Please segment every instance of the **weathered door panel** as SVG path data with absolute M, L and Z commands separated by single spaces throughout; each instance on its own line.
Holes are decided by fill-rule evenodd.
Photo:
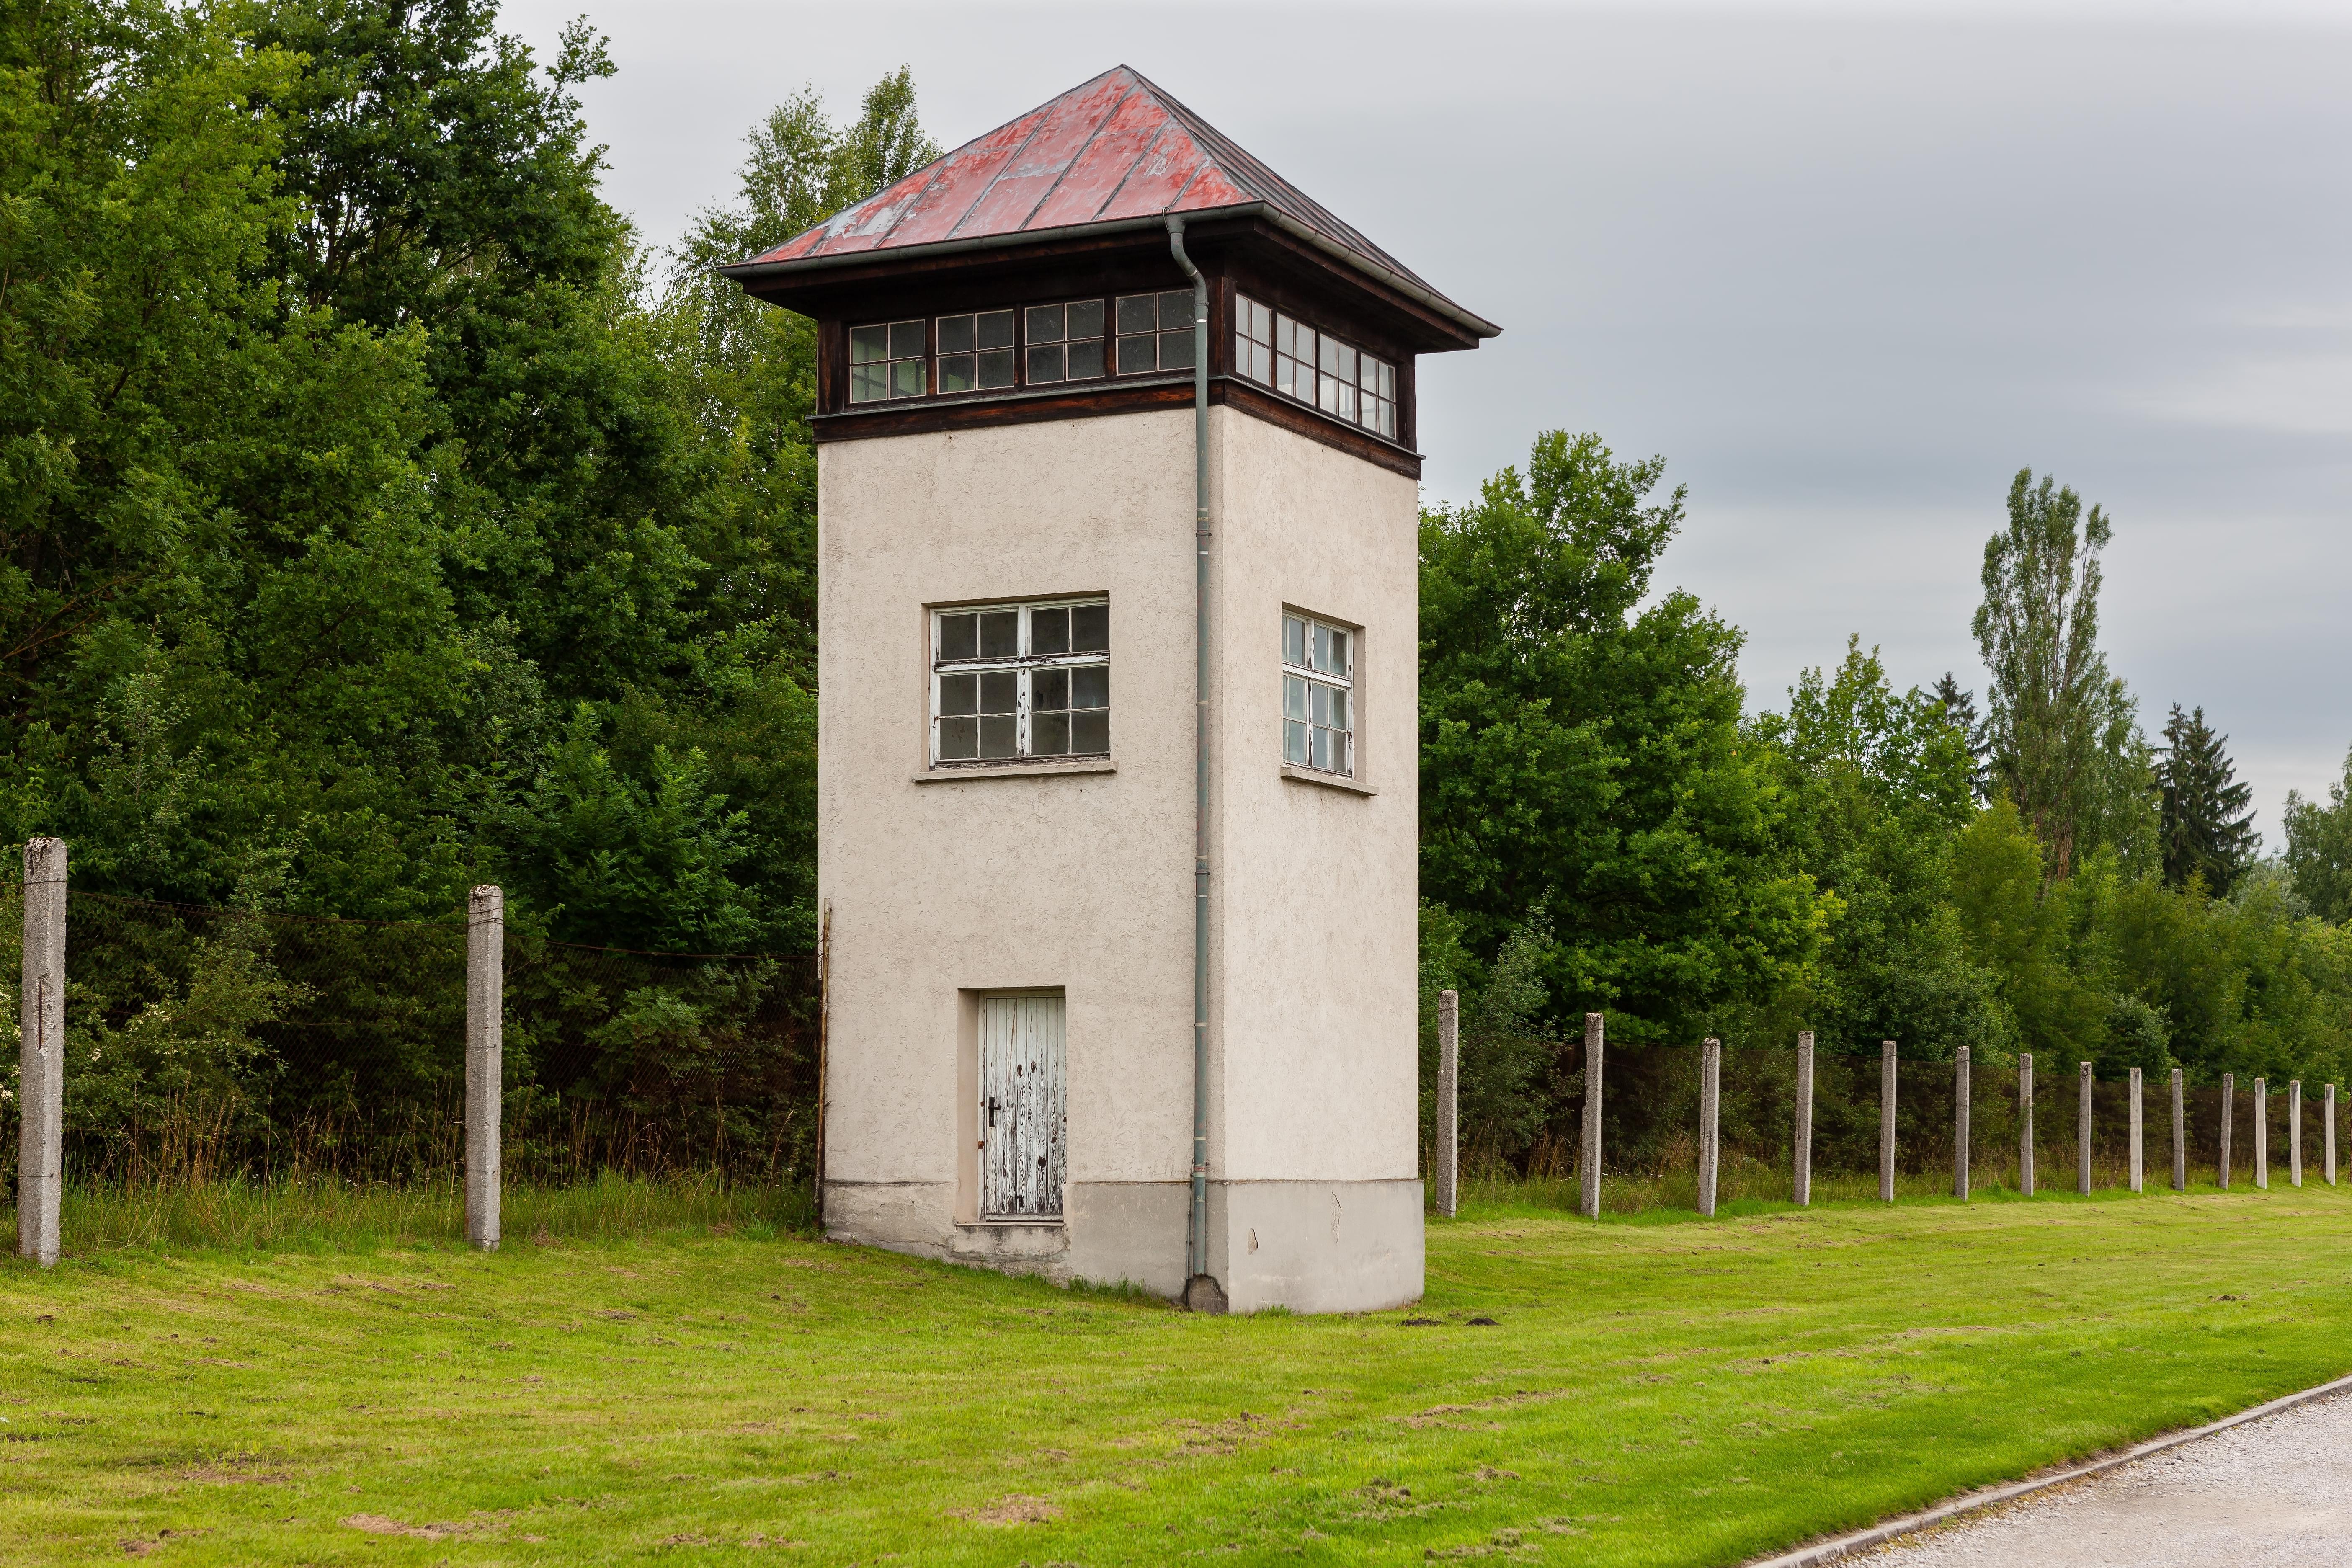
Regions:
M 1065 1175 L 1065 1005 L 1061 995 L 1020 995 L 982 998 L 980 1037 L 982 1215 L 983 1218 L 1061 1217 Z

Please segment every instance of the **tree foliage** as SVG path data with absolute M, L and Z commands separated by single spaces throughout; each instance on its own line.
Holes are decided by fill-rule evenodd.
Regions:
M 1509 468 L 1486 482 L 1476 504 L 1426 510 L 1422 525 L 1422 888 L 1460 917 L 1470 951 L 1490 958 L 1535 907 L 1551 910 L 1553 947 L 1544 970 L 1555 1006 L 1569 1015 L 1604 1006 L 1622 1016 L 1625 1028 L 1678 1037 L 1724 1005 L 1778 989 L 1812 956 L 1827 911 L 1809 876 L 1775 855 L 1780 795 L 1740 729 L 1739 633 L 1677 591 L 1645 605 L 1657 559 L 1681 522 L 1683 491 L 1653 500 L 1664 460 L 1618 461 L 1597 436 L 1550 432 L 1536 439 L 1525 475 Z
M 2352 755 L 2347 755 L 2342 778 L 2329 785 L 2325 804 L 2291 790 L 2285 801 L 2284 868 L 2296 894 L 2322 919 L 2337 923 L 2352 922 Z
M 1994 787 L 2007 792 L 2049 853 L 2052 875 L 2065 878 L 2075 860 L 2101 844 L 2135 841 L 2144 812 L 2146 746 L 2137 735 L 2134 706 L 2123 683 L 2112 676 L 2098 643 L 2098 604 L 2103 580 L 2100 554 L 2112 539 L 2112 523 L 2096 505 L 2085 515 L 2077 494 L 2045 475 L 2037 486 L 2030 468 L 2019 470 L 2008 495 L 2009 526 L 1988 540 L 1981 575 L 1983 599 L 1971 627 L 1990 676 L 1986 721 Z
M 2163 732 L 2167 742 L 2155 771 L 2160 793 L 2162 872 L 2168 885 L 2183 888 L 2195 877 L 2215 894 L 2228 894 L 2258 849 L 2260 838 L 2254 828 L 2251 786 L 2234 780 L 2234 766 L 2225 751 L 2227 736 L 2217 735 L 2206 722 L 2201 706 L 2187 714 L 2175 703 Z

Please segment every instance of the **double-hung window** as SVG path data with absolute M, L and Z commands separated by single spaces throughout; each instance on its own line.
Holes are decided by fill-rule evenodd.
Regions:
M 1108 754 L 1109 744 L 1108 602 L 1096 598 L 942 609 L 933 614 L 933 760 L 936 764 Z
M 1283 626 L 1283 755 L 1285 763 L 1350 777 L 1354 775 L 1353 631 L 1308 616 L 1286 613 Z

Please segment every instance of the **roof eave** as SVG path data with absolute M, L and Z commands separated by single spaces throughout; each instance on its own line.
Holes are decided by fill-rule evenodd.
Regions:
M 1294 238 L 1371 278 L 1460 326 L 1478 340 L 1497 337 L 1502 328 L 1465 310 L 1419 281 L 1377 263 L 1328 238 L 1268 203 L 1260 201 L 1185 212 L 950 239 L 902 247 L 877 247 L 776 261 L 750 260 L 719 267 L 714 270 L 740 283 L 903 258 L 909 259 L 1044 244 L 1165 228 L 1170 216 L 1191 221 L 1258 216 Z

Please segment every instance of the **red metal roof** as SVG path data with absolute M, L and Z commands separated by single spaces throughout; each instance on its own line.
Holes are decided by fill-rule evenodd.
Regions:
M 956 150 L 770 251 L 725 270 L 768 273 L 876 252 L 992 239 L 1160 217 L 1167 214 L 1207 215 L 1237 208 L 1265 210 L 1281 226 L 1439 307 L 1486 337 L 1498 330 L 1445 299 L 1402 264 L 1132 69 L 1121 65 Z

